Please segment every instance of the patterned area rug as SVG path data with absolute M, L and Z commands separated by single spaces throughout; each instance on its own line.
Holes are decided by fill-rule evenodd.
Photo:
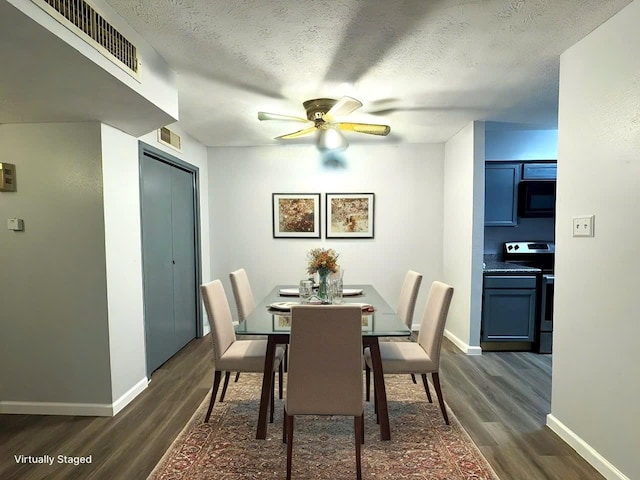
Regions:
M 390 375 L 385 377 L 387 387 L 392 441 L 380 441 L 372 403 L 367 403 L 365 409 L 365 443 L 362 449 L 362 470 L 364 479 L 497 480 L 497 476 L 452 413 L 448 410 L 451 426 L 444 423 L 432 386 L 433 404 L 429 404 L 420 381 L 415 386 L 408 375 Z M 276 399 L 276 413 L 274 423 L 269 425 L 267 440 L 255 440 L 255 432 L 262 375 L 242 373 L 238 383 L 230 383 L 224 403 L 216 403 L 209 424 L 203 423 L 209 399 L 209 394 L 184 429 L 149 476 L 148 480 L 190 480 L 283 479 L 286 472 L 286 445 L 282 443 L 282 401 Z M 355 478 L 355 457 L 353 419 L 346 417 L 308 417 L 300 416 L 295 419 L 293 454 L 293 478 L 303 480 L 331 480 Z

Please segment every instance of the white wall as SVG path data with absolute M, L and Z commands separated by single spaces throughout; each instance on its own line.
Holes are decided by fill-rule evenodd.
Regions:
M 138 154 L 138 140 L 103 123 L 101 130 L 105 227 L 105 248 L 107 271 L 108 316 L 112 402 L 116 402 L 116 411 L 147 386 L 144 318 L 142 264 Z
M 640 1 L 636 0 L 607 22 L 564 53 L 561 57 L 557 220 L 556 237 L 554 352 L 551 414 L 547 424 L 610 479 L 640 479 L 640 462 L 638 454 L 640 442 L 640 363 L 638 359 L 640 332 L 637 285 L 640 268 L 638 208 L 640 200 L 640 59 L 632 46 L 640 44 Z M 595 238 L 575 238 L 571 236 L 571 218 L 587 214 L 595 214 Z
M 470 354 L 479 354 L 481 315 L 484 212 L 484 171 L 485 131 L 483 122 L 473 122 L 445 143 L 444 191 L 443 264 L 444 281 L 452 285 L 455 289 L 444 334 L 462 350 Z
M 219 278 L 223 281 L 233 312 L 235 307 L 228 277 L 229 272 L 242 267 L 247 270 L 256 300 L 263 298 L 275 284 L 295 284 L 306 276 L 306 252 L 313 247 L 334 247 L 340 255 L 339 262 L 345 271 L 345 283 L 373 284 L 390 304 L 395 307 L 403 279 L 409 268 L 424 274 L 423 285 L 416 309 L 414 322 L 420 322 L 428 285 L 434 280 L 442 278 L 443 144 L 433 145 L 352 145 L 343 153 L 343 162 L 323 163 L 317 150 L 312 145 L 296 145 L 247 148 L 209 148 L 210 176 L 210 214 L 214 221 L 211 237 L 212 264 L 211 279 Z M 272 193 L 296 193 L 375 192 L 375 239 L 274 239 L 272 232 Z M 322 230 L 324 238 L 324 195 L 322 201 Z
M 17 192 L 0 192 L 0 328 L 2 332 L 0 336 L 0 412 L 36 413 L 43 405 L 52 413 L 76 408 L 88 412 L 92 405 L 111 404 L 107 310 L 102 177 L 99 123 L 40 124 L 0 125 L 0 143 L 3 149 L 3 161 L 9 160 L 16 165 Z M 25 230 L 20 232 L 7 231 L 6 220 L 13 217 L 24 219 Z

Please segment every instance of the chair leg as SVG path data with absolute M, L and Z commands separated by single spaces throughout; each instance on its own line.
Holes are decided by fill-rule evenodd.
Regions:
M 234 383 L 237 383 L 240 377 L 240 372 L 237 372 L 235 378 Z
M 226 394 L 227 388 L 229 383 L 230 375 L 231 372 L 227 371 L 226 373 L 225 371 L 225 377 L 223 386 L 219 402 L 223 402 Z
M 356 461 L 356 466 L 357 480 L 362 480 L 361 467 L 361 442 L 363 443 L 363 416 L 354 416 L 355 441 Z
M 286 414 L 286 410 L 283 406 L 283 418 L 282 427 L 283 435 L 282 437 L 283 443 L 286 443 L 287 436 L 287 432 L 286 427 L 287 429 L 286 420 L 287 416 Z
M 361 417 L 362 426 L 361 433 L 361 443 L 364 444 L 365 442 L 365 432 L 364 415 L 364 411 Z
M 438 372 L 432 372 L 432 378 L 438 399 L 441 411 L 443 415 L 446 424 L 449 425 L 449 421 L 441 389 Z
M 378 404 L 377 392 L 375 386 L 375 379 L 374 382 L 373 394 L 374 400 L 374 412 L 376 416 L 376 423 L 379 424 Z
M 282 400 L 283 398 L 283 381 L 284 367 L 282 361 L 279 366 L 279 399 Z
M 411 377 L 414 384 L 417 384 L 416 378 L 414 373 L 411 373 Z
M 421 375 L 423 383 L 428 399 L 429 403 L 432 403 L 432 398 L 430 392 L 430 390 L 428 384 L 427 377 L 426 373 Z
M 214 405 L 221 379 L 221 371 L 216 370 L 214 373 L 212 392 L 210 402 L 205 419 L 205 423 L 208 423 Z
M 270 403 L 270 418 L 269 422 L 272 423 L 274 422 L 275 394 L 275 373 L 276 372 L 272 373 L 272 387 Z
M 370 400 L 370 379 L 371 373 L 370 369 L 368 365 L 365 365 L 365 383 L 366 401 L 369 402 Z
M 286 476 L 287 480 L 291 480 L 292 460 L 292 448 L 293 444 L 294 422 L 294 416 L 287 415 L 285 411 L 285 416 L 287 435 L 287 472 Z
M 285 344 L 284 347 L 284 353 L 283 360 L 282 360 L 284 363 L 284 372 L 287 372 L 288 368 L 288 344 Z

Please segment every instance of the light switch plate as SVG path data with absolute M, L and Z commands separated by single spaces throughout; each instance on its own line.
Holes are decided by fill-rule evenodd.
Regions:
M 572 223 L 573 231 L 573 237 L 594 237 L 594 215 L 588 215 L 590 216 L 573 217 Z

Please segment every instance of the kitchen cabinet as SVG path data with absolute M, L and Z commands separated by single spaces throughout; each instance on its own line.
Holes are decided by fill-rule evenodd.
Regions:
M 486 163 L 485 168 L 485 226 L 516 226 L 518 218 L 517 214 L 518 186 L 520 179 L 522 163 L 500 163 Z
M 535 334 L 536 297 L 537 275 L 485 275 L 484 282 L 481 340 L 485 342 L 533 342 Z

